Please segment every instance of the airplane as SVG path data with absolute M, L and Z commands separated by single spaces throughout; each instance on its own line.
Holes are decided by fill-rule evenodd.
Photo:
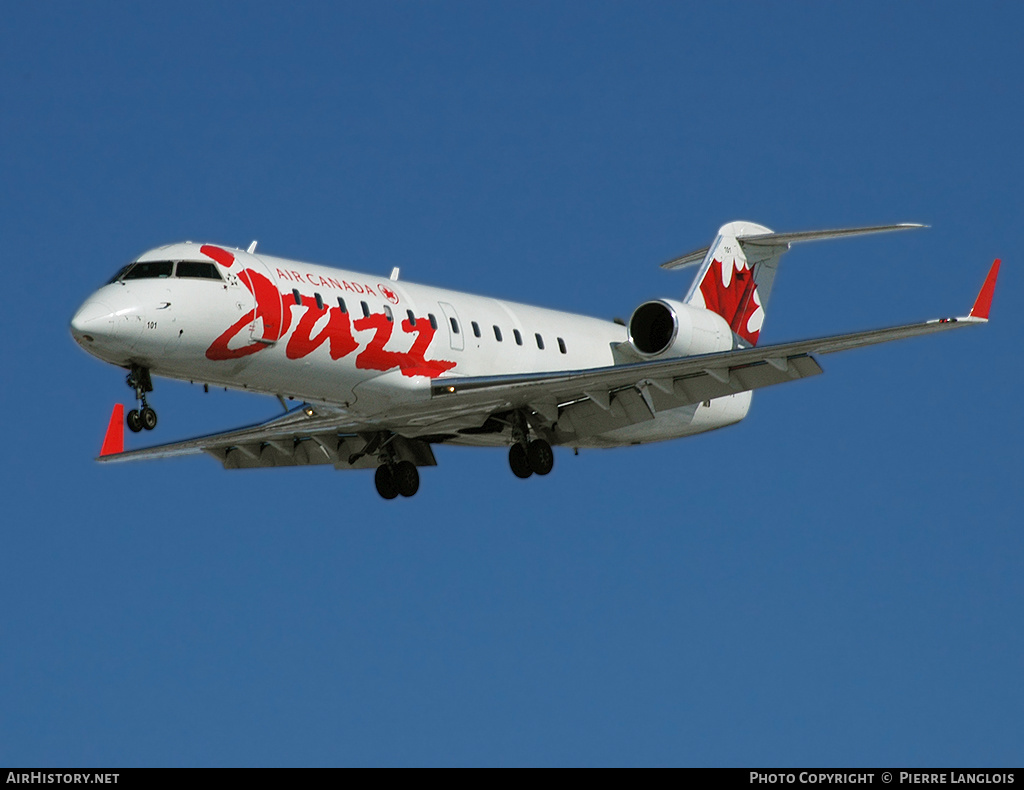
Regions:
M 84 302 L 70 321 L 71 336 L 91 355 L 125 369 L 138 405 L 125 415 L 122 403 L 114 406 L 98 460 L 106 463 L 207 453 L 230 469 L 331 464 L 337 469 L 375 469 L 375 487 L 383 499 L 414 496 L 419 487 L 419 467 L 436 465 L 434 444 L 507 447 L 510 468 L 518 478 L 549 474 L 554 464 L 552 447 L 607 448 L 680 438 L 735 424 L 747 416 L 753 390 L 822 374 L 816 356 L 988 322 L 1000 261 L 995 260 L 968 315 L 781 344 L 757 346 L 781 256 L 796 243 L 925 227 L 909 223 L 781 234 L 749 221 L 724 224 L 711 245 L 661 264 L 670 271 L 697 265 L 697 274 L 683 299 L 663 298 L 640 303 L 628 321 L 610 321 L 401 281 L 397 268 L 386 278 L 258 254 L 255 241 L 246 249 L 187 242 L 156 248 L 138 256 Z M 124 424 L 134 433 L 155 428 L 158 416 L 147 399 L 156 376 L 277 396 L 285 413 L 261 424 L 142 449 L 124 450 Z

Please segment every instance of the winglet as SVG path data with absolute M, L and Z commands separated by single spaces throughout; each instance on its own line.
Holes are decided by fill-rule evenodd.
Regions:
M 995 259 L 983 285 L 978 295 L 970 313 L 971 317 L 987 320 L 989 316 L 990 309 L 1001 261 L 999 259 Z
M 123 452 L 124 446 L 124 406 L 119 403 L 114 406 L 100 452 L 100 457 Z

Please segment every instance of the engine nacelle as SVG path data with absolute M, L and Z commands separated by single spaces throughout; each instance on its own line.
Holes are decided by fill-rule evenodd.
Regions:
M 677 357 L 726 351 L 733 349 L 733 334 L 729 326 L 721 316 L 708 310 L 666 299 L 659 299 L 641 304 L 633 313 L 628 324 L 630 347 L 640 358 Z

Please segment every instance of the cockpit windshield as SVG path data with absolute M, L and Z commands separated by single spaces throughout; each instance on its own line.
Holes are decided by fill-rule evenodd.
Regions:
M 171 276 L 173 269 L 173 261 L 153 261 L 149 262 L 138 262 L 127 271 L 121 278 L 127 280 L 157 278 L 165 278 Z
M 130 263 L 117 272 L 108 284 L 126 280 L 165 278 L 172 277 L 207 279 L 220 281 L 222 278 L 214 263 L 199 261 L 148 261 Z
M 175 276 L 183 278 L 195 278 L 220 280 L 221 278 L 214 263 L 208 262 L 178 261 L 176 269 Z

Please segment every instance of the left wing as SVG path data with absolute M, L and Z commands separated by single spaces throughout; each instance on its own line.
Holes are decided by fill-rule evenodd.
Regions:
M 431 381 L 432 401 L 458 403 L 465 409 L 530 408 L 552 423 L 577 405 L 589 400 L 585 414 L 599 414 L 590 404 L 607 412 L 615 398 L 623 398 L 625 410 L 642 419 L 651 419 L 661 400 L 666 409 L 819 374 L 823 371 L 811 355 L 833 353 L 987 322 L 1000 262 L 995 260 L 968 316 L 943 318 L 901 326 L 725 352 L 627 364 L 587 370 L 461 378 L 448 376 Z M 646 415 L 637 406 L 638 400 L 650 413 Z
M 920 323 L 757 348 L 649 362 L 643 362 L 579 371 L 467 378 L 443 378 L 431 380 L 431 392 L 433 401 L 460 402 L 464 408 L 487 406 L 490 410 L 529 408 L 555 423 L 566 410 L 588 400 L 606 412 L 616 398 L 625 398 L 635 404 L 638 398 L 651 413 L 664 408 L 672 408 L 820 374 L 822 370 L 812 355 L 825 354 L 985 323 L 986 318 L 967 317 L 938 319 Z

